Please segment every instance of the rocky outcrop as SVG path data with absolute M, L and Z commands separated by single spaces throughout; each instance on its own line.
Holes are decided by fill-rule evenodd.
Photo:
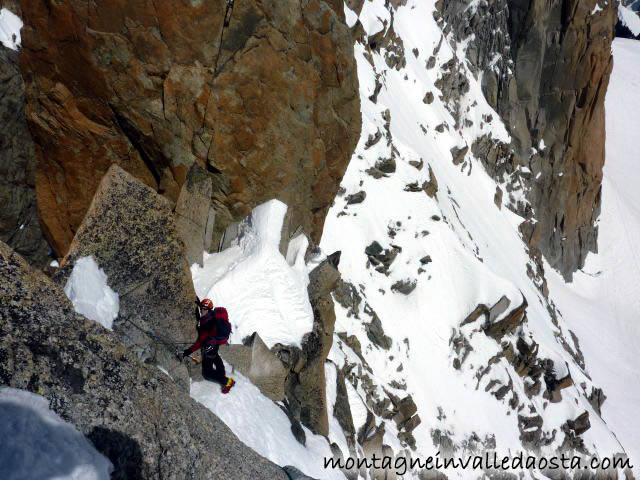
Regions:
M 194 401 L 160 370 L 145 365 L 118 340 L 117 335 L 75 313 L 64 292 L 41 272 L 31 269 L 23 259 L 0 241 L 0 384 L 28 390 L 48 398 L 51 409 L 86 435 L 96 448 L 111 460 L 115 468 L 112 479 L 144 478 L 149 479 L 178 478 L 226 479 L 287 478 L 282 470 L 241 443 L 223 422 L 208 410 Z
M 391 285 L 391 291 L 400 293 L 405 295 L 409 295 L 417 286 L 417 280 L 413 279 L 402 279 L 404 280 L 399 280 L 395 282 L 395 283 Z
M 318 480 L 313 478 L 306 475 L 298 469 L 295 467 L 291 466 L 287 466 L 282 469 L 286 472 L 286 473 L 288 477 L 286 477 L 290 480 Z
M 383 328 L 382 323 L 376 312 L 369 308 L 368 307 L 368 303 L 364 311 L 371 317 L 371 321 L 364 324 L 367 337 L 373 344 L 383 349 L 388 350 L 392 347 L 392 339 L 386 335 Z
M 301 349 L 294 347 L 277 344 L 274 348 L 276 354 L 289 369 L 286 386 L 287 404 L 291 415 L 315 433 L 328 436 L 328 415 L 326 397 L 325 363 L 333 341 L 334 327 L 336 318 L 331 293 L 341 277 L 337 267 L 341 253 L 337 252 L 328 257 L 310 273 L 308 291 L 314 317 L 313 330 L 303 337 Z
M 365 248 L 365 254 L 367 255 L 368 263 L 374 266 L 377 271 L 386 275 L 389 275 L 389 268 L 402 249 L 398 246 L 392 245 L 389 249 L 384 249 L 378 241 L 373 241 L 370 245 Z
M 526 195 L 537 216 L 526 240 L 541 251 L 553 267 L 561 271 L 566 278 L 571 278 L 572 272 L 581 267 L 588 252 L 597 250 L 597 228 L 594 224 L 599 213 L 602 170 L 604 159 L 604 99 L 612 66 L 611 47 L 616 19 L 616 2 L 605 2 L 594 15 L 597 0 L 579 1 L 502 0 L 480 4 L 470 9 L 465 0 L 448 1 L 439 1 L 439 9 L 447 25 L 446 31 L 452 31 L 459 41 L 475 34 L 475 41 L 470 43 L 467 55 L 477 74 L 482 74 L 482 85 L 486 98 L 501 116 L 512 137 L 512 147 L 515 155 L 507 157 L 497 164 L 487 163 L 488 169 L 495 178 L 502 178 L 504 173 L 519 175 L 519 167 L 526 167 L 531 172 L 519 178 L 526 186 Z
M 309 274 L 309 297 L 314 316 L 314 326 L 312 332 L 303 338 L 303 350 L 306 355 L 306 363 L 297 376 L 301 386 L 295 390 L 303 396 L 295 395 L 301 402 L 301 421 L 316 433 L 328 435 L 328 422 L 326 396 L 325 363 L 333 341 L 334 327 L 336 318 L 331 293 L 341 275 L 337 269 L 340 252 L 329 257 Z
M 489 312 L 489 322 L 484 329 L 485 334 L 493 338 L 498 341 L 509 332 L 513 331 L 519 326 L 526 322 L 526 309 L 528 305 L 526 298 L 523 297 L 522 303 L 511 311 L 501 319 L 497 321 L 497 315 L 492 318 L 492 312 L 501 302 L 500 300 Z M 507 309 L 506 305 L 503 311 Z M 501 298 L 506 299 L 506 297 Z
M 48 247 L 41 230 L 36 207 L 35 181 L 36 161 L 35 148 L 26 123 L 24 108 L 24 84 L 17 65 L 18 53 L 0 46 L 0 126 L 0 200 L 0 240 L 8 244 L 33 264 L 40 267 L 45 265 L 48 259 Z
M 511 303 L 509 299 L 503 295 L 494 305 L 489 308 L 484 304 L 480 304 L 464 319 L 460 325 L 461 327 L 474 322 L 482 316 L 484 320 L 481 327 L 485 334 L 499 342 L 506 333 L 511 332 L 526 321 L 526 309 L 528 305 L 527 299 L 523 297 L 521 304 L 505 314 Z
M 98 189 L 84 220 L 75 236 L 55 280 L 64 285 L 77 258 L 91 255 L 107 275 L 109 285 L 120 297 L 120 310 L 113 327 L 116 334 L 142 359 L 165 367 L 187 389 L 189 384 L 186 369 L 174 357 L 175 350 L 185 346 L 174 342 L 190 342 L 195 338 L 194 305 L 195 294 L 188 266 L 185 259 L 183 243 L 177 230 L 170 202 L 114 164 L 105 176 Z
M 27 117 L 38 148 L 40 162 L 36 177 L 38 205 L 46 233 L 58 255 L 65 255 L 103 175 L 114 162 L 175 203 L 191 164 L 205 165 L 212 177 L 216 221 L 215 244 L 228 224 L 244 218 L 254 206 L 276 197 L 291 206 L 294 223 L 303 227 L 317 244 L 328 207 L 334 197 L 360 133 L 359 95 L 351 34 L 345 23 L 341 4 L 320 0 L 235 2 L 227 28 L 223 28 L 226 0 L 121 3 L 108 0 L 88 9 L 86 3 L 75 1 L 49 4 L 36 0 L 22 2 L 24 26 L 21 65 L 27 79 Z
M 428 166 L 429 178 L 429 182 L 425 181 L 422 186 L 422 188 L 425 192 L 430 198 L 436 198 L 438 190 L 438 182 L 432 169 L 430 165 Z
M 356 433 L 349 401 L 344 369 L 337 370 L 336 383 L 336 399 L 333 413 L 339 424 L 346 438 L 350 455 L 356 457 L 355 435 Z M 348 452 L 342 452 L 345 454 Z

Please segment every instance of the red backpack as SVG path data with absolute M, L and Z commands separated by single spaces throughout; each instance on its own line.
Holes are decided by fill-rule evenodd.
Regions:
M 232 327 L 230 323 L 228 318 L 228 314 L 227 310 L 223 307 L 216 307 L 213 311 L 214 320 L 214 324 L 216 328 L 216 333 L 215 337 L 216 343 L 227 343 L 227 342 L 232 331 Z

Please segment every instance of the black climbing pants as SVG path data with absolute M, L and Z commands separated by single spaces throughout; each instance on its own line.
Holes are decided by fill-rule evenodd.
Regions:
M 225 369 L 224 364 L 218 352 L 219 350 L 219 345 L 212 345 L 203 347 L 202 352 L 202 375 L 207 380 L 216 382 L 225 385 L 229 379 L 225 375 Z

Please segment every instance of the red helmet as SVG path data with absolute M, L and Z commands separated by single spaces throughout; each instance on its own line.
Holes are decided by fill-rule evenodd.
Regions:
M 200 302 L 200 304 L 201 306 L 207 308 L 211 310 L 214 308 L 214 304 L 213 303 L 210 299 L 206 298 Z

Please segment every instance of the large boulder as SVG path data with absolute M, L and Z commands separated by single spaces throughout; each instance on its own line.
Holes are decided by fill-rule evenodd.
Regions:
M 33 269 L 4 243 L 0 242 L 0 383 L 16 388 L 25 389 L 44 396 L 57 414 L 74 425 L 90 439 L 96 449 L 109 458 L 115 467 L 114 479 L 153 479 L 176 478 L 222 479 L 288 478 L 282 470 L 247 447 L 211 412 L 194 401 L 165 374 L 158 369 L 144 365 L 112 332 L 76 313 L 62 290 L 42 273 Z
M 223 345 L 220 349 L 220 356 L 236 370 L 251 380 L 253 384 L 257 386 L 263 394 L 275 402 L 282 401 L 285 395 L 285 383 L 288 372 L 281 360 L 269 350 L 258 334 L 254 333 L 244 345 L 237 344 Z
M 177 230 L 170 202 L 114 164 L 105 175 L 62 263 L 62 267 L 55 277 L 61 286 L 65 284 L 77 259 L 91 255 L 107 275 L 109 287 L 119 295 L 119 314 L 113 325 L 115 334 L 143 359 L 157 364 L 170 371 L 186 387 L 188 383 L 187 370 L 174 357 L 175 350 L 184 348 L 186 343 L 195 340 L 194 300 L 195 294 L 189 269 L 185 259 L 184 246 Z
M 35 186 L 36 156 L 34 144 L 28 129 L 24 109 L 24 84 L 18 68 L 18 53 L 0 46 L 0 126 L 0 201 L 0 239 L 15 249 L 33 264 L 39 266 L 44 266 L 48 259 L 48 247 L 41 230 L 37 212 Z
M 103 175 L 114 162 L 175 202 L 192 163 L 205 164 L 214 177 L 213 199 L 217 211 L 215 237 L 219 238 L 228 224 L 246 217 L 253 207 L 275 197 L 292 206 L 295 221 L 318 243 L 325 217 L 360 134 L 359 93 L 351 32 L 345 23 L 342 2 L 318 0 L 258 0 L 236 1 L 227 27 L 223 29 L 227 0 L 144 2 L 101 1 L 90 8 L 80 0 L 48 3 L 37 0 L 22 1 L 24 23 L 21 62 L 27 83 L 27 118 L 41 153 L 36 185 L 41 218 L 55 251 L 64 256 Z

